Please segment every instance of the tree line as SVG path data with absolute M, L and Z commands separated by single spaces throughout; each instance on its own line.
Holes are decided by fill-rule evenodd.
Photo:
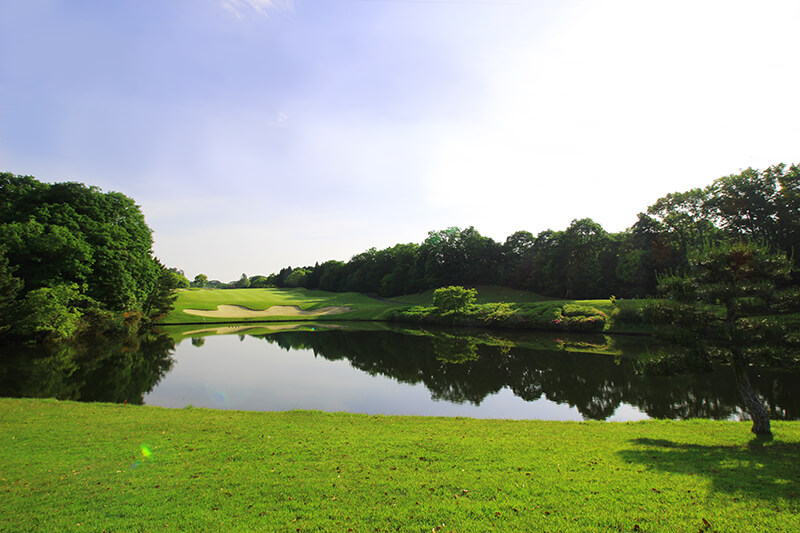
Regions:
M 659 274 L 686 269 L 692 251 L 710 245 L 742 239 L 752 240 L 791 257 L 800 247 L 800 166 L 779 164 L 763 170 L 750 169 L 717 179 L 709 186 L 666 195 L 638 215 L 636 223 L 624 232 L 611 233 L 590 218 L 576 219 L 564 231 L 545 230 L 534 236 L 530 231 L 516 231 L 501 243 L 482 235 L 473 227 L 431 231 L 421 244 L 400 244 L 381 250 L 373 248 L 353 256 L 348 262 L 332 260 L 310 266 L 283 268 L 279 273 L 249 277 L 243 274 L 239 280 L 226 284 L 199 275 L 193 284 L 199 286 L 242 288 L 247 287 L 300 287 L 338 292 L 351 291 L 389 297 L 452 285 L 469 286 L 495 284 L 533 291 L 551 297 L 584 299 L 614 296 L 630 298 L 656 295 Z M 799 281 L 796 270 L 793 275 L 794 284 Z
M 172 305 L 175 287 L 188 286 L 188 281 L 177 269 L 168 269 L 153 256 L 151 232 L 139 208 L 132 199 L 118 192 L 103 192 L 97 188 L 74 182 L 47 184 L 30 177 L 0 172 L 0 339 L 19 338 L 40 340 L 68 338 L 89 328 L 102 329 L 129 327 L 164 314 Z

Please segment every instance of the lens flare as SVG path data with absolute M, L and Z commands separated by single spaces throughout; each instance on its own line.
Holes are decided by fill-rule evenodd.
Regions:
M 218 407 L 219 406 L 225 406 L 227 403 L 227 397 L 224 392 L 218 391 L 212 392 L 212 396 Z
M 142 444 L 141 447 L 141 451 L 142 455 L 144 458 L 148 458 L 152 453 L 148 447 L 146 445 Z

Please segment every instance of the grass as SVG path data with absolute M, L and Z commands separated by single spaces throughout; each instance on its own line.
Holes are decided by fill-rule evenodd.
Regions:
M 296 305 L 305 311 L 331 306 L 343 306 L 350 307 L 351 311 L 344 313 L 319 317 L 311 316 L 301 317 L 288 315 L 284 317 L 269 317 L 270 321 L 289 320 L 293 321 L 314 320 L 382 320 L 393 309 L 407 304 L 387 302 L 356 293 L 338 293 L 301 289 L 266 289 L 238 289 L 210 290 L 190 289 L 179 290 L 174 308 L 161 323 L 168 324 L 201 324 L 235 322 L 264 322 L 265 318 L 249 318 L 219 319 L 205 318 L 184 313 L 185 309 L 215 310 L 220 305 L 236 305 L 255 310 L 264 310 L 274 306 L 289 306 Z
M 395 311 L 410 306 L 428 307 L 432 305 L 432 290 L 417 294 L 385 299 L 379 299 L 356 293 L 338 293 L 300 289 L 276 289 L 180 290 L 174 308 L 161 323 L 166 324 L 215 324 L 235 322 L 293 321 L 339 321 L 362 320 L 383 321 L 397 318 Z M 502 321 L 528 323 L 528 327 L 538 321 L 546 326 L 553 320 L 551 316 L 565 304 L 575 304 L 594 308 L 609 316 L 603 331 L 614 333 L 650 333 L 652 328 L 640 321 L 626 319 L 641 316 L 640 310 L 646 300 L 618 300 L 615 304 L 610 300 L 553 300 L 534 293 L 496 286 L 479 286 L 476 304 L 485 306 L 498 302 L 506 302 L 517 317 L 495 317 L 487 323 L 482 316 L 465 325 L 502 326 Z M 184 313 L 184 309 L 197 309 L 214 310 L 220 305 L 239 305 L 255 310 L 262 310 L 281 305 L 296 305 L 305 311 L 330 306 L 345 306 L 351 308 L 350 312 L 323 316 L 281 316 L 265 318 L 205 318 Z M 410 321 L 416 322 L 413 311 L 409 316 Z
M 4 513 L 0 514 L 0 531 L 270 530 L 277 531 L 798 531 L 800 520 L 800 422 L 773 422 L 776 440 L 766 443 L 752 440 L 748 423 L 700 421 L 679 422 L 585 423 L 373 416 L 306 412 L 262 413 L 144 407 L 0 398 L 0 496 Z

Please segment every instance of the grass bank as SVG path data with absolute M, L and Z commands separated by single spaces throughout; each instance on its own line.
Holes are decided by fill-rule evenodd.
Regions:
M 528 329 L 543 331 L 585 333 L 624 333 L 647 334 L 652 333 L 654 327 L 647 322 L 643 309 L 648 300 L 631 300 L 619 301 L 604 299 L 602 300 L 554 300 L 519 302 L 497 301 L 490 303 L 477 303 L 458 310 L 443 312 L 430 305 L 419 305 L 393 310 L 389 316 L 392 321 L 432 325 Z
M 800 522 L 800 422 L 774 422 L 775 440 L 766 444 L 753 441 L 748 423 L 699 421 L 623 423 L 580 423 L 367 416 L 313 412 L 253 413 L 29 400 L 0 399 L 0 490 L 3 506 L 0 529 L 10 531 L 262 530 L 285 531 L 699 531 L 798 531 Z
M 392 310 L 410 304 L 402 302 L 394 302 L 381 300 L 357 293 L 338 293 L 301 289 L 220 289 L 216 290 L 196 289 L 180 289 L 173 310 L 162 320 L 162 324 L 205 324 L 239 322 L 245 322 L 321 320 L 384 320 Z M 207 318 L 185 313 L 186 309 L 215 310 L 221 305 L 239 306 L 252 310 L 265 310 L 275 306 L 296 306 L 305 311 L 310 311 L 327 307 L 347 307 L 351 310 L 345 313 L 323 316 L 297 316 L 292 314 L 273 316 L 268 319 L 255 317 L 236 317 L 227 319 Z
M 611 301 L 607 299 L 578 301 L 549 299 L 535 293 L 494 286 L 482 286 L 478 288 L 476 304 L 469 312 L 449 313 L 444 317 L 431 307 L 433 291 L 387 299 L 379 299 L 356 293 L 338 293 L 300 289 L 272 289 L 180 290 L 174 308 L 161 323 L 168 324 L 207 324 L 310 320 L 317 321 L 392 321 L 425 324 L 532 329 L 555 331 L 584 331 L 622 333 L 650 333 L 651 327 L 643 321 L 641 310 L 646 300 Z M 299 316 L 291 314 L 266 318 L 250 317 L 212 318 L 186 314 L 186 309 L 215 310 L 220 306 L 238 306 L 251 310 L 266 310 L 276 306 L 295 306 L 307 312 L 327 307 L 348 307 L 348 312 L 323 316 Z M 570 306 L 584 309 L 575 313 L 569 312 Z

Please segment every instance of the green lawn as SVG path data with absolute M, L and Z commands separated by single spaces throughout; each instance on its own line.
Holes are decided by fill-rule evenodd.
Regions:
M 162 324 L 217 324 L 234 322 L 315 321 L 388 321 L 394 310 L 410 306 L 432 306 L 432 291 L 384 299 L 370 297 L 359 293 L 339 293 L 302 289 L 269 289 L 219 289 L 215 290 L 185 289 L 180 290 L 173 310 L 162 320 Z M 549 299 L 535 293 L 496 286 L 479 286 L 476 303 L 480 305 L 498 302 L 508 302 L 518 315 L 518 320 L 512 319 L 508 321 L 510 327 L 529 327 L 535 329 L 549 330 L 549 319 L 540 324 L 534 318 L 539 315 L 550 315 L 564 304 L 572 303 L 595 308 L 609 316 L 603 331 L 611 333 L 652 333 L 652 327 L 641 320 L 641 308 L 649 300 L 619 300 L 615 303 L 608 299 L 596 300 L 557 300 Z M 350 307 L 350 312 L 321 316 L 287 316 L 220 318 L 203 317 L 184 313 L 184 309 L 216 310 L 219 305 L 238 305 L 254 310 L 264 310 L 274 306 L 295 305 L 304 310 L 312 310 L 332 306 Z M 503 327 L 503 321 L 496 321 L 492 324 L 473 321 L 463 325 Z
M 344 306 L 352 308 L 350 312 L 322 317 L 299 317 L 293 316 L 261 318 L 235 318 L 227 321 L 246 322 L 261 322 L 268 320 L 385 320 L 392 309 L 412 305 L 431 305 L 433 291 L 387 299 L 374 298 L 358 293 L 339 293 L 302 289 L 269 289 L 228 289 L 220 290 L 183 289 L 178 291 L 178 297 L 174 308 L 161 323 L 168 324 L 191 323 L 221 323 L 227 320 L 206 318 L 184 313 L 183 309 L 195 309 L 214 310 L 220 305 L 237 305 L 256 310 L 264 310 L 273 306 L 296 305 L 305 311 L 331 306 Z M 542 296 L 529 292 L 493 286 L 479 287 L 478 302 L 483 303 L 498 301 L 526 303 L 547 300 Z
M 0 399 L 0 531 L 149 531 L 154 530 L 399 531 L 800 531 L 800 422 L 773 422 L 775 440 L 766 444 L 752 440 L 749 423 L 699 421 L 626 423 L 581 423 L 530 421 L 487 421 L 457 418 L 387 417 L 309 412 L 255 413 L 28 400 Z
M 221 323 L 233 321 L 240 322 L 258 322 L 278 320 L 382 320 L 392 309 L 409 304 L 387 302 L 356 293 L 336 293 L 303 289 L 235 289 L 213 290 L 187 289 L 179 290 L 174 308 L 161 323 L 168 324 L 191 323 Z M 292 316 L 261 318 L 237 318 L 231 319 L 205 318 L 184 313 L 183 309 L 194 309 L 215 310 L 220 305 L 236 305 L 255 310 L 264 310 L 274 306 L 286 306 L 296 305 L 305 311 L 331 306 L 343 306 L 351 308 L 350 312 L 320 317 L 309 316 L 303 317 Z

